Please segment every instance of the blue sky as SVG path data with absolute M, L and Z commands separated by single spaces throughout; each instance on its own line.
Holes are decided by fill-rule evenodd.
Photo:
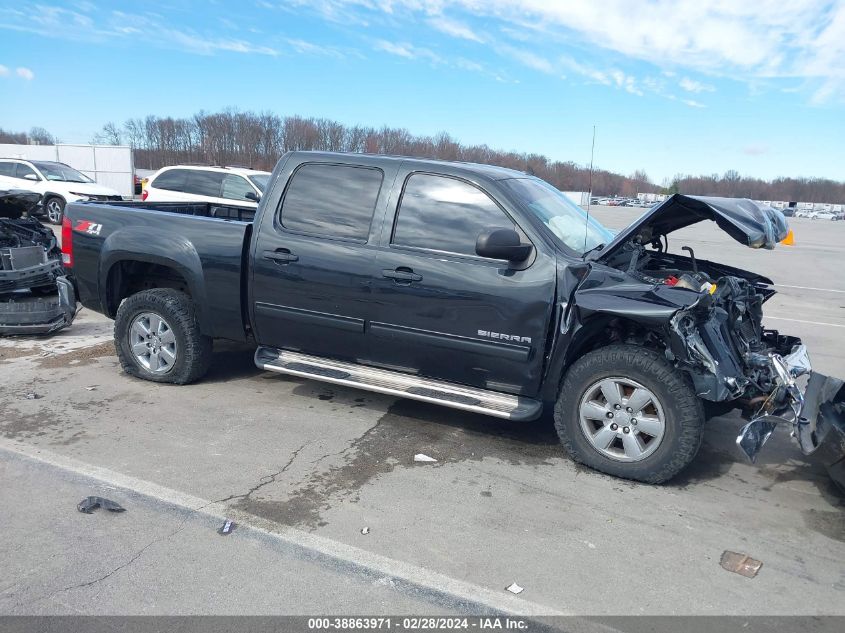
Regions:
M 18 131 L 41 125 L 67 142 L 89 142 L 104 123 L 150 114 L 180 116 L 226 108 L 326 117 L 350 124 L 402 126 L 419 135 L 446 131 L 463 142 L 544 154 L 554 159 L 588 163 L 592 126 L 597 125 L 596 166 L 627 174 L 643 168 L 656 183 L 676 173 L 721 173 L 731 168 L 755 177 L 816 176 L 845 180 L 845 1 L 803 0 L 402 0 L 222 1 L 114 2 L 80 1 L 25 3 L 0 0 L 0 127 Z

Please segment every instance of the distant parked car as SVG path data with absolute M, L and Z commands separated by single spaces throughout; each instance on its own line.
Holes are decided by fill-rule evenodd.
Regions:
M 835 220 L 837 219 L 837 215 L 831 211 L 812 211 L 808 217 L 812 219 Z
M 810 217 L 811 213 L 813 212 L 805 209 L 802 209 L 800 210 L 795 211 L 794 216 L 796 218 L 805 218 Z
M 0 158 L 0 184 L 16 189 L 23 189 L 42 194 L 42 208 L 51 223 L 61 225 L 65 206 L 69 202 L 75 202 L 95 200 L 100 201 L 119 201 L 123 199 L 118 192 L 110 188 L 99 185 L 92 179 L 73 168 L 63 163 L 48 161 L 31 161 L 22 159 Z
M 193 202 L 207 202 L 232 205 L 234 201 L 244 206 L 256 207 L 269 181 L 271 173 L 246 168 L 232 167 L 215 167 L 178 165 L 163 168 L 153 175 L 143 189 L 142 200 L 152 202 L 180 201 Z

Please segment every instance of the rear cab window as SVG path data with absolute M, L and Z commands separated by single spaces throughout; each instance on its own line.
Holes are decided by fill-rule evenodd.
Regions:
M 281 225 L 285 230 L 328 238 L 349 240 L 365 243 L 368 239 L 376 205 L 382 186 L 384 175 L 381 169 L 364 166 L 341 164 L 305 163 L 297 168 L 293 174 L 283 198 L 279 217 Z
M 434 251 L 466 256 L 476 256 L 475 248 L 477 237 L 483 230 L 491 228 L 511 228 L 519 230 L 509 217 L 489 195 L 474 185 L 453 177 L 422 173 L 413 173 L 406 180 L 395 219 L 390 246 L 395 246 Z

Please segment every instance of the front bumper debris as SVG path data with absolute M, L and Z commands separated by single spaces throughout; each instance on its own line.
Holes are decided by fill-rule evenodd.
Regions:
M 778 385 L 757 413 L 741 430 L 736 440 L 738 446 L 751 462 L 755 461 L 761 449 L 779 423 L 787 423 L 793 426 L 792 434 L 804 454 L 809 455 L 819 451 L 831 475 L 838 484 L 845 489 L 845 381 L 813 371 L 806 347 L 802 344 L 795 346 L 789 355 L 782 357 L 773 353 L 770 358 Z M 806 385 L 803 389 L 797 380 L 802 376 L 809 376 Z
M 72 284 L 66 277 L 61 276 L 55 279 L 56 293 L 44 296 L 25 292 L 15 292 L 0 297 L 0 335 L 43 334 L 51 334 L 68 326 L 72 323 L 77 311 L 76 295 Z

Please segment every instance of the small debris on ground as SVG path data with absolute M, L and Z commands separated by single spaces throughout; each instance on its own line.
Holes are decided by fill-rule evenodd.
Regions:
M 763 564 L 761 561 L 754 559 L 747 555 L 726 550 L 723 553 L 720 560 L 721 567 L 728 571 L 733 572 L 751 578 L 756 576 Z
M 94 496 L 89 496 L 81 501 L 77 506 L 78 511 L 88 514 L 92 514 L 96 508 L 100 507 L 111 512 L 123 512 L 126 510 L 121 505 L 111 500 L 102 497 Z
M 428 463 L 432 463 L 437 462 L 437 459 L 431 457 L 427 455 L 420 453 L 414 456 L 414 461 L 417 462 Z
M 43 396 L 34 392 L 30 392 L 23 395 L 24 399 L 30 400 L 34 400 L 42 398 Z
M 505 588 L 507 592 L 508 591 L 516 595 L 521 594 L 524 590 L 524 588 L 520 586 L 515 582 L 514 581 L 511 585 Z
M 593 543 L 588 541 L 584 541 L 584 542 L 590 550 L 591 549 L 596 549 L 596 545 Z
M 87 386 L 84 388 L 88 391 L 92 391 L 96 390 L 97 386 Z
M 224 524 L 217 530 L 218 534 L 223 535 L 227 535 L 231 533 L 236 527 L 236 523 L 230 520 L 226 520 Z
M 361 529 L 361 533 L 362 535 L 366 535 L 369 534 L 370 530 L 370 528 L 365 526 Z

